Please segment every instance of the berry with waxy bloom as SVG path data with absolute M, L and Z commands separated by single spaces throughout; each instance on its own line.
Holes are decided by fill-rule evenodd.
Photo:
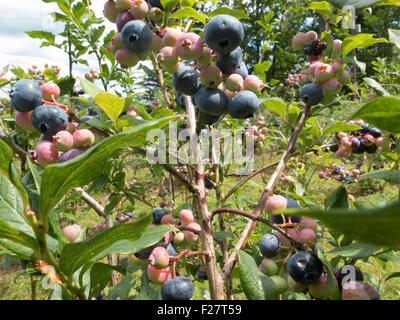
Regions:
M 150 264 L 156 268 L 159 269 L 163 269 L 167 267 L 169 263 L 170 256 L 167 249 L 163 247 L 155 247 L 149 257 Z

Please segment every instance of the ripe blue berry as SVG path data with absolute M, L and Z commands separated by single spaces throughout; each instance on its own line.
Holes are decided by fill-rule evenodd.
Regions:
M 161 224 L 161 220 L 165 214 L 165 212 L 162 208 L 158 207 L 158 208 L 153 209 L 153 214 L 152 212 L 153 218 L 153 224 Z
M 317 256 L 312 253 L 305 251 L 301 251 L 292 255 L 289 259 L 287 265 L 287 270 L 290 276 L 297 282 L 303 284 L 309 284 L 314 283 L 318 280 L 322 273 L 323 269 L 322 263 Z
M 338 283 L 339 289 L 342 290 L 342 287 L 345 282 L 352 281 L 364 281 L 364 277 L 363 274 L 360 269 L 355 266 L 351 265 L 345 265 L 339 269 L 336 275 L 336 279 Z
M 196 105 L 201 111 L 210 115 L 220 116 L 226 112 L 228 103 L 228 99 L 225 93 L 218 89 L 202 87 L 196 94 L 195 102 L 196 100 Z
M 68 125 L 68 117 L 65 111 L 59 107 L 52 105 L 42 105 L 36 108 L 35 108 L 31 115 L 31 122 L 35 129 L 47 137 L 56 135 L 57 132 L 61 131 L 66 129 Z
M 167 280 L 163 285 L 161 289 L 161 295 L 163 300 L 189 300 L 192 298 L 194 291 L 194 286 L 192 282 L 188 278 L 181 276 L 174 279 Z
M 41 88 L 39 82 L 34 80 L 28 79 L 24 79 L 17 81 L 10 93 L 10 100 L 11 104 L 17 111 L 22 112 L 29 112 L 33 110 L 38 106 L 41 105 L 42 93 Z
M 166 249 L 167 249 L 168 253 L 170 256 L 174 256 L 176 255 L 176 251 L 172 243 L 169 243 Z
M 322 88 L 318 85 L 314 83 L 310 83 L 303 86 L 300 91 L 300 96 L 303 102 L 308 106 L 312 106 L 316 105 L 321 102 L 321 101 L 323 97 L 323 92 Z
M 242 49 L 239 47 L 234 50 L 233 51 L 226 54 L 217 54 L 216 60 L 216 64 L 221 70 L 225 75 L 229 75 L 235 72 L 236 69 L 239 68 L 243 58 Z
M 252 117 L 257 110 L 259 102 L 256 94 L 251 91 L 243 90 L 236 94 L 232 98 L 228 103 L 228 112 L 233 118 L 238 119 L 244 119 Z
M 145 52 L 149 50 L 152 44 L 153 36 L 151 29 L 148 24 L 140 20 L 134 20 L 128 22 L 123 28 L 121 32 L 121 39 L 124 46 L 128 51 L 135 53 L 141 53 Z
M 212 125 L 217 122 L 220 118 L 220 116 L 216 116 L 205 113 L 203 113 L 202 124 L 203 125 Z
M 276 236 L 272 234 L 266 234 L 259 240 L 258 245 L 260 249 L 262 255 L 267 258 L 272 258 L 276 256 L 279 253 L 280 249 L 279 244 L 280 246 L 280 241 L 277 236 Z
M 180 93 L 192 96 L 200 89 L 201 85 L 200 76 L 200 72 L 196 70 L 196 72 L 193 68 L 186 66 L 181 66 L 175 74 L 174 72 L 172 79 L 173 85 L 176 91 Z
M 204 38 L 209 47 L 214 50 L 218 53 L 228 53 L 236 49 L 240 44 L 244 37 L 244 31 L 242 23 L 236 18 L 229 15 L 222 14 L 214 17 L 207 23 L 204 29 Z
M 234 70 L 236 71 L 232 72 L 240 75 L 241 75 L 243 79 L 247 78 L 249 74 L 248 75 L 248 70 L 246 64 L 242 61 L 239 66 L 239 67 Z

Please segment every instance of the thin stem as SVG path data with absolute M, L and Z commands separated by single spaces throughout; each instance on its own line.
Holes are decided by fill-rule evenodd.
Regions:
M 299 122 L 293 132 L 286 149 L 277 167 L 271 177 L 257 205 L 253 214 L 254 216 L 259 217 L 264 207 L 267 200 L 285 167 L 285 166 L 294 147 L 298 137 L 310 113 L 311 107 L 306 106 Z M 249 221 L 242 233 L 235 247 L 236 250 L 231 254 L 229 260 L 224 266 L 222 272 L 225 279 L 229 276 L 233 269 L 237 261 L 238 257 L 237 250 L 242 250 L 246 244 L 256 224 L 257 220 L 253 221 Z

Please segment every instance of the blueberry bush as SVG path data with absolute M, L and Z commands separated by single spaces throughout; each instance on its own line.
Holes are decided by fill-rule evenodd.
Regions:
M 41 47 L 54 47 L 68 54 L 69 75 L 62 77 L 59 67 L 46 65 L 44 71 L 35 65 L 27 70 L 17 66 L 5 66 L 0 75 L 0 87 L 8 96 L 0 101 L 0 238 L 1 269 L 18 263 L 22 268 L 17 277 L 30 276 L 32 299 L 36 298 L 37 287 L 46 279 L 48 299 L 86 300 L 119 299 L 137 300 L 150 299 L 177 300 L 204 299 L 295 300 L 371 300 L 399 298 L 400 256 L 399 148 L 400 118 L 400 30 L 390 29 L 382 37 L 349 28 L 357 10 L 397 4 L 377 1 L 337 1 L 305 2 L 298 8 L 288 8 L 285 15 L 262 11 L 259 1 L 247 11 L 226 1 L 164 0 L 105 0 L 102 18 L 95 15 L 88 0 L 43 0 L 43 6 L 52 1 L 59 7 L 54 19 L 63 23 L 64 29 L 60 34 L 37 30 L 26 32 L 28 36 L 42 40 Z M 243 152 L 254 146 L 254 154 L 245 160 L 232 162 L 232 145 L 205 144 L 201 137 L 217 131 L 238 136 L 233 149 Z M 270 69 L 280 58 L 279 37 L 286 37 L 290 32 L 291 46 L 284 51 L 294 62 L 282 79 L 272 79 Z M 366 77 L 366 64 L 356 56 L 380 45 L 390 46 L 392 55 L 372 61 L 374 71 Z M 312 15 L 318 23 L 291 21 L 302 26 L 301 30 L 285 29 L 283 19 L 287 13 L 290 17 Z M 99 66 L 90 69 L 84 57 L 88 54 L 96 57 Z M 84 77 L 75 76 L 73 70 L 79 65 L 88 67 Z M 105 19 L 115 24 L 115 29 L 107 33 L 104 24 Z M 180 137 L 177 150 L 171 134 L 175 128 Z M 260 33 L 245 34 L 255 24 Z M 355 12 L 342 10 L 345 5 L 355 6 Z M 220 159 L 217 155 L 224 149 L 231 149 Z M 245 171 L 251 161 L 255 167 Z

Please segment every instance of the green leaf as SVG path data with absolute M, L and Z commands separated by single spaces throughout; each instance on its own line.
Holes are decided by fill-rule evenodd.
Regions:
M 13 164 L 13 160 L 14 152 L 4 141 L 0 139 L 0 173 L 2 173 L 13 183 L 19 194 L 22 200 L 23 204 L 24 212 L 28 205 L 28 195 L 26 190 L 23 185 Z
M 361 129 L 361 127 L 357 125 L 351 125 L 341 122 L 336 122 L 334 126 L 330 127 L 324 131 L 323 135 L 325 136 L 326 135 L 338 132 L 350 132 L 355 131 Z
M 374 39 L 372 34 L 356 34 L 358 35 L 346 37 L 343 41 L 342 46 L 342 50 L 343 56 L 347 56 L 351 51 L 357 48 L 366 48 L 377 43 L 384 43 L 388 42 L 385 38 Z
M 90 271 L 90 293 L 88 299 L 92 298 L 101 292 L 107 285 L 110 279 L 113 272 L 116 271 L 120 271 L 117 267 L 102 263 L 95 263 L 92 267 Z
M 131 254 L 157 243 L 164 237 L 165 233 L 176 230 L 172 226 L 163 225 L 146 231 L 151 222 L 151 215 L 148 215 L 143 218 L 134 222 L 128 222 L 103 231 L 95 237 L 88 240 L 76 243 L 71 243 L 64 246 L 61 253 L 60 262 L 60 267 L 66 274 L 71 275 L 82 266 L 88 263 L 100 260 L 110 253 Z
M 363 179 L 382 179 L 390 183 L 396 184 L 400 184 L 400 171 L 398 170 L 393 171 L 387 170 L 389 171 L 379 171 L 368 173 L 361 175 L 360 180 Z
M 324 201 L 325 209 L 338 208 L 343 208 L 348 209 L 349 207 L 347 190 L 342 186 L 341 186 L 333 193 L 328 196 Z
M 278 98 L 272 98 L 263 102 L 263 106 L 270 110 L 274 112 L 278 115 L 283 119 L 285 119 L 286 115 L 286 105 L 282 99 Z
M 400 246 L 400 235 L 398 228 L 400 221 L 400 201 L 393 204 L 382 208 L 374 209 L 347 210 L 337 209 L 327 211 L 323 210 L 295 211 L 293 214 L 311 217 L 319 220 L 329 228 L 364 243 L 380 246 L 386 246 L 396 248 Z
M 349 6 L 353 6 L 355 9 L 359 9 L 369 7 L 381 1 L 382 0 L 328 0 L 337 7 L 340 8 L 342 8 L 347 5 Z
M 390 95 L 382 86 L 382 85 L 375 80 L 371 78 L 366 77 L 362 79 L 370 86 L 374 89 L 381 95 L 386 96 Z
M 358 198 L 354 203 L 355 208 L 360 209 L 379 208 L 383 207 L 388 204 L 387 203 L 386 195 L 382 194 L 374 194 L 367 196 Z
M 400 48 L 400 30 L 390 29 L 388 29 L 389 35 L 389 41 L 393 42 L 398 48 L 399 50 Z
M 87 94 L 93 99 L 95 99 L 96 96 L 104 91 L 99 88 L 91 82 L 85 79 L 78 77 L 78 78 L 80 81 L 80 85 L 85 92 Z
M 176 19 L 180 19 L 181 20 L 185 18 L 193 18 L 203 23 L 204 24 L 206 24 L 206 21 L 207 15 L 199 13 L 194 9 L 191 7 L 183 7 L 170 16 L 170 18 Z
M 44 31 L 26 31 L 25 33 L 32 38 L 41 39 L 45 40 L 51 43 L 54 43 L 55 37 L 55 35 L 50 32 Z
M 370 101 L 363 105 L 357 112 L 352 115 L 351 119 L 355 119 L 360 118 L 369 123 L 376 126 L 382 130 L 385 130 L 391 133 L 400 133 L 400 128 L 399 124 L 400 120 L 400 98 L 391 96 L 383 96 Z
M 148 278 L 147 272 L 143 272 L 142 276 L 141 277 L 141 289 L 139 295 L 135 297 L 135 300 L 161 300 L 161 286 L 151 284 L 151 283 Z
M 170 11 L 179 4 L 179 0 L 161 0 L 161 3 L 163 7 L 166 11 Z
M 368 257 L 378 250 L 382 249 L 381 248 L 380 246 L 376 246 L 359 242 L 348 245 L 336 248 L 325 254 L 330 255 L 339 255 L 345 257 L 350 257 L 355 259 L 359 259 Z
M 66 77 L 60 78 L 56 81 L 57 84 L 60 88 L 60 96 L 67 95 L 69 95 L 71 92 L 75 84 L 76 80 L 77 79 L 67 76 Z
M 391 279 L 395 278 L 400 277 L 400 272 L 396 272 L 394 273 L 393 273 L 390 275 L 384 280 L 385 282 Z
M 125 99 L 124 98 L 120 98 L 113 94 L 104 92 L 99 94 L 95 97 L 95 104 L 102 108 L 103 110 L 111 120 L 115 123 L 122 112 L 124 108 L 125 103 Z
M 249 300 L 257 300 L 272 299 L 276 298 L 276 287 L 273 281 L 268 277 L 262 274 L 259 270 L 254 259 L 250 255 L 243 251 L 237 251 L 239 259 L 239 272 L 241 285 L 244 292 L 246 296 Z
M 225 14 L 230 15 L 237 18 L 238 19 L 249 19 L 249 18 L 246 13 L 242 10 L 234 10 L 227 7 L 220 7 L 208 13 L 208 17 L 210 17 L 211 18 L 221 14 Z
M 175 118 L 175 116 L 147 122 L 103 140 L 89 149 L 83 154 L 71 160 L 64 163 L 51 165 L 46 167 L 43 173 L 42 178 L 40 205 L 40 218 L 45 222 L 45 217 L 60 200 L 70 189 L 83 186 L 93 181 L 101 173 L 104 168 L 104 163 L 108 160 L 115 150 L 126 147 L 132 147 L 145 144 L 147 132 L 153 129 L 161 128 Z
M 309 9 L 313 10 L 322 15 L 323 16 L 329 16 L 331 13 L 332 12 L 331 7 L 329 3 L 325 1 L 320 1 L 318 2 L 311 2 L 309 5 Z

